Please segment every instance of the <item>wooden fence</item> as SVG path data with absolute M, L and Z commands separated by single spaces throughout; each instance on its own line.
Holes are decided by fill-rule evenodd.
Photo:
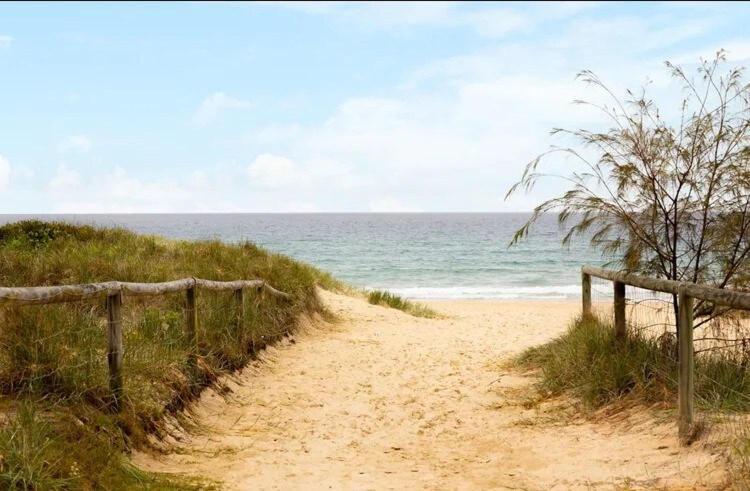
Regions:
M 612 281 L 614 297 L 614 322 L 616 339 L 624 339 L 626 332 L 625 285 L 676 295 L 678 299 L 677 329 L 679 366 L 678 371 L 678 425 L 680 437 L 684 439 L 690 434 L 693 423 L 694 401 L 693 299 L 698 299 L 734 309 L 750 310 L 750 293 L 722 289 L 705 285 L 653 278 L 584 265 L 582 269 L 582 307 L 584 316 L 592 316 L 591 285 L 591 278 L 595 277 Z
M 196 292 L 198 288 L 217 291 L 233 291 L 236 304 L 236 322 L 241 326 L 244 320 L 244 289 L 253 289 L 259 292 L 267 292 L 274 296 L 285 299 L 292 299 L 291 295 L 280 291 L 269 285 L 263 280 L 214 281 L 195 278 L 187 278 L 161 283 L 136 283 L 112 281 L 108 282 L 85 284 L 42 287 L 0 287 L 0 304 L 34 305 L 73 302 L 106 295 L 107 324 L 109 383 L 116 411 L 120 409 L 123 390 L 122 371 L 123 353 L 121 304 L 123 295 L 132 296 L 153 296 L 185 291 L 186 295 L 186 335 L 191 346 L 195 347 L 198 318 L 196 304 Z M 190 364 L 195 365 L 195 350 L 192 350 L 189 360 Z

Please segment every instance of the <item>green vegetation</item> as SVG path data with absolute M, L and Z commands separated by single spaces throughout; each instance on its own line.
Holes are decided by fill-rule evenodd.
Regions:
M 721 49 L 712 60 L 701 59 L 693 74 L 667 61 L 666 66 L 674 81 L 683 87 L 679 110 L 667 111 L 646 89 L 627 91 L 624 100 L 591 71 L 582 71 L 578 77 L 609 101 L 575 101 L 596 109 L 609 124 L 593 129 L 554 129 L 552 133 L 569 140 L 534 157 L 507 195 L 530 191 L 549 178 L 565 181 L 565 190 L 538 205 L 527 222 L 513 235 L 512 245 L 528 237 L 534 223 L 549 213 L 555 213 L 564 231 L 563 244 L 569 244 L 574 238 L 588 242 L 621 270 L 648 276 L 736 290 L 750 289 L 750 208 L 747 197 L 750 193 L 750 120 L 747 109 L 750 92 L 743 67 L 728 67 L 726 53 Z M 674 335 L 655 340 L 631 333 L 627 339 L 617 343 L 610 327 L 589 319 L 575 323 L 561 338 L 523 354 L 519 363 L 542 370 L 541 390 L 552 395 L 570 391 L 592 408 L 625 398 L 646 402 L 661 401 L 671 405 L 676 399 L 676 368 Z M 750 410 L 749 339 L 743 338 L 733 348 L 700 353 L 695 359 L 695 402 L 698 407 L 729 411 Z M 693 317 L 720 318 L 725 312 L 706 302 L 696 302 Z M 570 158 L 569 173 L 544 171 L 545 162 L 561 155 Z M 712 336 L 729 340 L 739 335 L 730 325 L 714 324 Z M 750 444 L 744 442 L 737 453 L 750 455 Z M 671 301 L 675 315 L 680 307 L 676 294 Z M 750 457 L 745 457 L 744 476 L 750 468 Z M 677 334 L 680 327 L 675 323 L 672 333 Z
M 740 290 L 750 288 L 750 167 L 750 115 L 747 111 L 750 89 L 743 67 L 727 66 L 726 51 L 720 50 L 713 59 L 700 59 L 693 74 L 667 61 L 666 67 L 675 83 L 682 86 L 681 100 L 669 98 L 660 101 L 649 96 L 647 88 L 627 91 L 624 100 L 591 71 L 582 71 L 578 77 L 606 100 L 575 101 L 593 108 L 607 121 L 608 128 L 598 125 L 591 129 L 554 129 L 553 133 L 568 140 L 547 150 L 528 164 L 520 180 L 509 190 L 508 195 L 523 191 L 529 192 L 546 179 L 560 179 L 566 187 L 564 191 L 538 205 L 529 219 L 514 235 L 513 243 L 520 241 L 531 232 L 533 224 L 547 213 L 555 213 L 566 232 L 562 243 L 569 243 L 575 237 L 588 242 L 621 269 L 642 275 Z M 559 161 L 558 155 L 570 158 L 569 170 L 563 173 L 543 169 L 547 161 Z M 678 304 L 675 295 L 672 308 L 677 312 Z
M 410 301 L 387 291 L 377 290 L 367 292 L 368 303 L 388 307 L 400 310 L 417 317 L 434 318 L 441 317 L 438 313 L 426 306 L 422 304 Z
M 676 347 L 672 336 L 653 339 L 629 332 L 627 338 L 619 343 L 615 338 L 613 327 L 592 318 L 574 321 L 566 333 L 546 344 L 526 350 L 516 361 L 520 367 L 542 371 L 538 387 L 543 398 L 568 393 L 579 399 L 589 410 L 609 405 L 615 407 L 622 403 L 649 404 L 658 403 L 666 407 L 675 407 L 677 400 L 677 372 Z M 750 357 L 747 352 L 728 355 L 726 350 L 698 354 L 695 360 L 695 405 L 723 425 L 722 432 L 732 450 L 729 456 L 731 489 L 750 489 L 750 439 L 744 414 L 738 414 L 739 419 L 722 417 L 750 410 Z M 695 429 L 696 433 L 701 432 L 709 420 L 700 419 Z
M 165 436 L 165 416 L 172 414 L 189 424 L 189 417 L 179 411 L 220 375 L 243 367 L 260 349 L 294 330 L 300 315 L 325 314 L 315 292 L 315 284 L 338 290 L 342 285 L 325 273 L 280 255 L 270 253 L 249 243 L 229 245 L 216 241 L 184 242 L 139 235 L 123 230 L 26 220 L 0 227 L 0 286 L 59 285 L 113 280 L 143 282 L 159 282 L 192 276 L 218 280 L 262 278 L 277 288 L 293 295 L 291 302 L 249 292 L 245 295 L 245 322 L 238 327 L 231 292 L 198 291 L 197 367 L 187 362 L 191 348 L 184 333 L 184 293 L 145 298 L 125 297 L 123 304 L 124 369 L 124 402 L 121 412 L 113 412 L 108 387 L 106 351 L 106 312 L 103 299 L 56 305 L 26 306 L 3 306 L 0 313 L 0 489 L 127 489 L 131 488 L 172 489 L 185 487 L 136 470 L 126 459 L 129 449 L 148 446 L 148 435 Z
M 521 367 L 541 370 L 540 391 L 546 395 L 553 396 L 568 392 L 579 398 L 587 407 L 594 408 L 629 398 L 646 403 L 662 402 L 671 406 L 676 403 L 677 373 L 676 348 L 672 336 L 652 339 L 629 331 L 626 340 L 617 342 L 613 327 L 593 318 L 576 320 L 563 335 L 546 344 L 526 350 L 516 361 Z M 714 354 L 706 353 L 695 358 L 695 384 L 696 404 L 700 407 L 733 411 L 745 411 L 750 409 L 750 369 L 747 360 L 739 360 L 718 352 Z

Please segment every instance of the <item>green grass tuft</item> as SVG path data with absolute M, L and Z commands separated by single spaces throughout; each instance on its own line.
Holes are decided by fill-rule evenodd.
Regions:
M 59 468 L 66 455 L 56 443 L 53 432 L 49 424 L 43 421 L 38 421 L 32 407 L 24 405 L 16 417 L 0 431 L 0 486 L 4 489 L 60 489 L 66 486 L 73 486 L 77 480 L 74 471 L 65 476 L 61 475 Z
M 59 285 L 113 280 L 143 282 L 159 282 L 192 276 L 218 280 L 263 278 L 276 288 L 294 295 L 291 303 L 248 291 L 245 296 L 245 322 L 237 326 L 231 292 L 198 291 L 197 369 L 187 362 L 190 348 L 184 329 L 184 293 L 145 298 L 124 297 L 123 308 L 123 333 L 125 354 L 123 363 L 124 403 L 120 413 L 113 412 L 108 385 L 106 350 L 106 312 L 103 299 L 65 304 L 0 308 L 0 489 L 133 489 L 183 489 L 192 487 L 144 473 L 130 465 L 126 455 L 131 449 L 147 446 L 149 435 L 166 436 L 165 416 L 178 412 L 221 375 L 243 367 L 262 348 L 294 330 L 299 316 L 326 313 L 316 294 L 316 284 L 331 289 L 344 288 L 335 278 L 314 268 L 246 242 L 232 245 L 214 241 L 175 241 L 135 234 L 126 230 L 26 220 L 0 227 L 0 286 Z
M 526 350 L 516 361 L 519 366 L 542 371 L 538 386 L 541 392 L 547 395 L 573 394 L 591 408 L 597 408 L 627 397 L 646 403 L 662 402 L 671 405 L 676 404 L 677 378 L 677 363 L 673 338 L 651 339 L 629 331 L 626 340 L 617 342 L 613 327 L 593 318 L 576 320 L 564 334 L 548 343 Z M 704 353 L 695 358 L 695 383 L 696 405 L 702 408 L 731 411 L 746 411 L 750 409 L 750 366 L 726 355 Z
M 379 290 L 372 290 L 367 293 L 368 303 L 388 307 L 400 310 L 417 317 L 433 318 L 437 318 L 441 317 L 439 313 L 420 303 L 410 301 L 387 291 Z

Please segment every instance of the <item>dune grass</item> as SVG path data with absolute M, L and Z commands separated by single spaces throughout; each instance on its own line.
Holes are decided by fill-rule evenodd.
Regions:
M 254 294 L 245 294 L 245 323 L 237 326 L 231 292 L 198 291 L 197 369 L 188 363 L 189 345 L 184 332 L 184 293 L 141 299 L 126 296 L 123 303 L 124 375 L 124 403 L 121 412 L 113 412 L 108 388 L 106 350 L 106 312 L 103 299 L 65 304 L 15 307 L 5 306 L 0 310 L 0 489 L 131 489 L 135 487 L 154 489 L 179 489 L 191 487 L 138 471 L 127 461 L 128 450 L 148 445 L 150 435 L 166 435 L 165 416 L 175 414 L 189 424 L 180 410 L 220 376 L 244 366 L 259 349 L 293 331 L 300 316 L 325 313 L 315 291 L 316 284 L 337 290 L 341 285 L 329 275 L 283 256 L 272 254 L 250 243 L 230 245 L 215 241 L 174 241 L 134 234 L 126 230 L 24 220 L 0 227 L 0 286 L 55 285 L 113 280 L 156 283 L 191 276 L 220 280 L 263 278 L 275 287 L 293 295 L 291 302 Z
M 563 335 L 546 344 L 528 349 L 515 362 L 522 367 L 540 371 L 539 390 L 542 397 L 571 394 L 583 403 L 584 408 L 595 409 L 606 406 L 659 403 L 666 408 L 675 408 L 677 400 L 677 362 L 674 338 L 652 339 L 629 332 L 624 342 L 616 342 L 613 327 L 594 318 L 576 320 Z M 728 353 L 720 351 L 699 354 L 695 359 L 695 406 L 702 414 L 695 429 L 698 434 L 705 428 L 707 416 L 725 425 L 719 427 L 719 437 L 728 447 L 729 479 L 733 489 L 750 489 L 750 434 L 744 413 L 750 410 L 750 360 L 747 353 Z
M 417 317 L 434 318 L 439 318 L 440 314 L 425 305 L 405 299 L 399 296 L 383 290 L 372 290 L 367 292 L 367 296 L 369 304 L 384 306 L 400 310 L 404 312 Z
M 596 408 L 628 398 L 634 402 L 653 403 L 660 402 L 672 407 L 677 402 L 677 361 L 673 338 L 651 339 L 630 331 L 624 341 L 619 342 L 615 339 L 613 327 L 594 318 L 577 319 L 564 334 L 548 343 L 525 350 L 516 361 L 522 367 L 540 370 L 541 376 L 538 387 L 542 394 L 552 396 L 569 393 L 580 399 L 587 407 Z M 697 356 L 695 362 L 695 384 L 696 406 L 705 409 L 728 411 L 750 411 L 750 365 L 744 360 L 718 353 Z

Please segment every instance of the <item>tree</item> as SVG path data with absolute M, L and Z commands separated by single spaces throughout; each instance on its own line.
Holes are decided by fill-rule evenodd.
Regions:
M 616 259 L 623 270 L 679 281 L 708 284 L 721 288 L 747 289 L 750 284 L 750 86 L 744 82 L 742 68 L 726 68 L 726 57 L 723 49 L 710 61 L 700 60 L 696 77 L 690 77 L 683 68 L 667 62 L 666 67 L 684 90 L 679 116 L 670 121 L 665 120 L 654 101 L 647 99 L 645 87 L 638 96 L 629 90 L 623 101 L 590 71 L 580 72 L 579 78 L 605 94 L 611 101 L 610 105 L 579 101 L 575 103 L 592 105 L 603 113 L 611 124 L 607 131 L 553 129 L 552 133 L 568 135 L 579 144 L 571 147 L 553 147 L 529 163 L 521 179 L 508 192 L 506 197 L 521 190 L 530 191 L 540 179 L 556 176 L 569 184 L 568 191 L 537 206 L 528 222 L 514 234 L 512 245 L 526 237 L 535 221 L 544 213 L 556 212 L 566 232 L 562 241 L 567 244 L 574 236 L 584 236 L 604 253 Z M 585 170 L 564 175 L 552 175 L 540 171 L 540 163 L 560 153 L 573 157 Z M 713 315 L 717 313 L 713 307 L 699 302 L 696 306 L 696 315 Z M 677 299 L 673 298 L 674 307 L 677 312 Z

